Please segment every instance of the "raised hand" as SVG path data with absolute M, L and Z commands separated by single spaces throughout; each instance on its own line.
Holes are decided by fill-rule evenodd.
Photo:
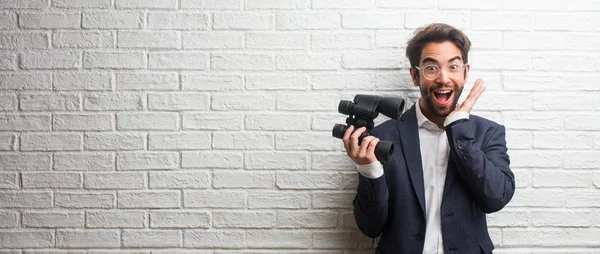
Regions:
M 476 81 L 469 94 L 463 103 L 461 103 L 457 104 L 455 110 L 448 115 L 448 117 L 449 117 L 456 112 L 461 111 L 471 114 L 470 113 L 474 105 L 479 98 L 481 94 L 485 91 L 485 86 L 483 86 L 484 81 L 480 78 L 479 77 Z
M 360 147 L 358 144 L 358 137 L 367 129 L 364 127 L 359 128 L 353 132 L 355 126 L 350 126 L 346 131 L 343 138 L 344 146 L 348 156 L 356 163 L 354 164 L 362 165 L 369 164 L 377 161 L 374 151 L 377 144 L 380 140 L 373 136 L 367 136 L 362 139 Z

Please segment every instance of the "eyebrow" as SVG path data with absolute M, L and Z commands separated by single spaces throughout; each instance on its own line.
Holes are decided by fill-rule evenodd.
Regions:
M 425 57 L 427 58 L 423 59 L 423 63 L 430 62 L 437 63 L 439 62 L 435 59 L 430 57 Z M 456 60 L 461 60 L 461 57 L 460 56 L 456 56 L 447 61 L 450 62 L 452 62 Z

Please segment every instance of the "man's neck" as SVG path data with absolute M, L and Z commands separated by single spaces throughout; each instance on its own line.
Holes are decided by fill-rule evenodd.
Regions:
M 440 128 L 443 129 L 444 125 L 445 117 L 440 117 L 435 115 L 432 111 L 427 105 L 421 97 L 418 104 L 423 115 L 429 120 L 435 124 Z

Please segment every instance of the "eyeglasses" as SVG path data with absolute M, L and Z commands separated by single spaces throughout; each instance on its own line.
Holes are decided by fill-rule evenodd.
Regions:
M 434 80 L 438 78 L 441 73 L 441 68 L 437 65 L 433 64 L 431 65 L 427 65 L 423 67 L 421 67 L 415 66 L 416 69 L 422 72 L 424 77 L 429 80 Z M 456 77 L 463 74 L 463 70 L 466 68 L 467 64 L 451 64 L 447 66 L 445 66 L 446 71 L 448 72 L 450 76 L 455 77 Z

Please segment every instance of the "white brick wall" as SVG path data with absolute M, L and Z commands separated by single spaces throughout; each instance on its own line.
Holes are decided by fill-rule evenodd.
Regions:
M 336 112 L 339 99 L 351 99 L 357 93 L 391 94 L 407 98 L 409 107 L 419 95 L 409 79 L 403 47 L 415 28 L 431 22 L 447 22 L 464 30 L 474 43 L 471 56 L 472 72 L 467 91 L 475 78 L 483 77 L 488 88 L 475 107 L 476 113 L 506 125 L 508 146 L 517 183 L 515 198 L 504 210 L 489 216 L 490 233 L 499 253 L 600 253 L 600 84 L 600 3 L 591 0 L 423 1 L 362 0 L 0 0 L 0 28 L 0 253 L 204 253 L 208 254 L 271 253 L 324 253 L 346 254 L 373 253 L 374 241 L 359 233 L 350 209 L 357 182 L 352 162 L 346 157 L 340 140 L 331 137 L 331 127 L 346 118 Z

